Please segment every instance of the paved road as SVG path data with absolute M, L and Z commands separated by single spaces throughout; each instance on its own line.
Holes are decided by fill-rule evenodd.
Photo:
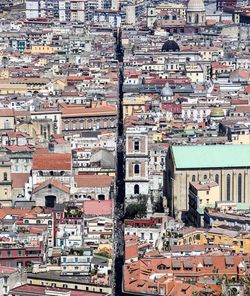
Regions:
M 121 41 L 121 31 L 118 31 L 117 36 L 117 46 L 116 50 L 117 58 L 119 62 L 119 96 L 118 113 L 117 144 L 117 171 L 115 203 L 115 227 L 114 231 L 115 247 L 115 280 L 114 285 L 113 294 L 117 296 L 123 296 L 122 287 L 122 271 L 124 260 L 124 229 L 123 225 L 124 211 L 124 199 L 125 195 L 124 172 L 124 147 L 123 124 L 123 107 L 122 109 L 123 95 L 123 51 Z

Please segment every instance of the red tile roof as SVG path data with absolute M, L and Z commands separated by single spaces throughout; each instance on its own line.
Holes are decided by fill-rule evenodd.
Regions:
M 64 193 L 69 193 L 70 191 L 70 189 L 66 186 L 60 182 L 55 179 L 51 179 L 53 178 L 49 179 L 45 181 L 44 182 L 39 184 L 35 189 L 33 189 L 32 193 L 35 193 L 44 188 L 48 186 L 49 185 L 51 185 L 62 191 L 66 192 Z
M 83 210 L 85 214 L 85 215 L 92 216 L 111 216 L 112 214 L 112 207 L 113 203 L 112 200 L 85 200 L 87 201 L 83 201 Z
M 14 117 L 14 109 L 0 109 L 0 117 Z
M 26 214 L 30 212 L 30 210 L 28 209 L 19 209 L 5 208 L 1 208 L 0 211 L 0 219 L 3 219 L 8 215 L 21 216 Z
M 74 117 L 79 117 L 79 116 L 83 117 L 94 116 L 113 115 L 113 116 L 117 115 L 117 111 L 115 106 L 103 106 L 92 108 L 87 108 L 83 106 L 68 106 L 68 105 L 64 107 L 62 111 L 62 116 L 63 118 Z
M 69 153 L 59 154 L 61 153 L 47 153 L 41 152 L 43 153 L 35 153 L 33 159 L 33 164 L 32 169 L 35 170 L 71 170 L 71 154 Z
M 74 179 L 77 186 L 78 187 L 110 187 L 112 183 L 112 179 L 114 179 L 110 176 L 104 175 L 75 175 Z
M 12 186 L 15 190 L 15 188 L 21 189 L 19 188 L 24 188 L 26 182 L 27 184 L 29 177 L 30 174 L 28 173 L 11 173 Z

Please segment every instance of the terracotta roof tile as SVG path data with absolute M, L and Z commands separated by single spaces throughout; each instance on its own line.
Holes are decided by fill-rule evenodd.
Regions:
M 25 183 L 27 183 L 29 179 L 30 174 L 28 173 L 11 173 L 12 187 L 15 188 L 23 188 L 25 187 Z
M 77 187 L 110 187 L 112 184 L 112 179 L 114 179 L 110 176 L 104 175 L 75 175 L 74 179 Z
M 60 182 L 55 179 L 51 179 L 53 178 L 49 179 L 45 181 L 44 182 L 39 184 L 35 189 L 33 189 L 32 193 L 35 193 L 49 185 L 51 185 L 55 187 L 60 190 L 65 192 L 68 193 L 70 192 L 70 189 L 66 186 Z
M 32 169 L 35 170 L 71 170 L 71 154 L 69 153 L 62 154 L 58 153 L 48 153 L 44 152 L 46 153 L 35 153 L 33 159 L 33 164 Z
M 112 204 L 113 204 L 112 200 L 86 200 L 84 201 L 83 202 L 83 208 L 85 215 L 94 216 L 102 216 L 100 215 L 107 216 L 111 216 L 112 214 Z

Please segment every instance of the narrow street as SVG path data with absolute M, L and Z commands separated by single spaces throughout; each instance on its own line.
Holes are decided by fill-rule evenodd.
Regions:
M 119 29 L 117 32 L 116 55 L 119 62 L 119 93 L 118 116 L 117 139 L 117 171 L 115 203 L 115 226 L 114 236 L 115 256 L 114 273 L 115 271 L 114 280 L 115 278 L 114 287 L 114 295 L 119 296 L 123 296 L 122 287 L 123 274 L 122 270 L 124 261 L 124 230 L 123 226 L 124 212 L 124 199 L 125 195 L 124 174 L 124 147 L 123 124 L 123 105 L 122 107 L 123 99 L 123 50 L 121 42 L 121 32 Z

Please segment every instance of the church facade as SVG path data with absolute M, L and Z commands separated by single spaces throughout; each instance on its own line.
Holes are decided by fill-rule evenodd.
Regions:
M 205 146 L 172 146 L 168 151 L 166 158 L 166 167 L 164 175 L 164 194 L 167 199 L 170 212 L 176 215 L 188 211 L 188 195 L 190 182 L 195 181 L 212 180 L 219 184 L 220 201 L 245 202 L 250 202 L 250 145 L 207 145 Z

